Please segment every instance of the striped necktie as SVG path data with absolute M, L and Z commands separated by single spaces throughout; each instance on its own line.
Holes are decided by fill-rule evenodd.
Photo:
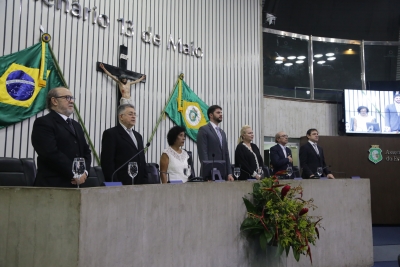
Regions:
M 66 121 L 74 135 L 76 134 L 75 131 L 75 130 L 72 124 L 72 120 L 69 118 L 67 118 Z
M 319 155 L 319 151 L 316 144 L 314 142 L 313 146 L 317 154 Z
M 137 140 L 133 133 L 132 129 L 127 129 L 128 133 L 132 139 L 133 142 L 138 149 L 138 147 Z

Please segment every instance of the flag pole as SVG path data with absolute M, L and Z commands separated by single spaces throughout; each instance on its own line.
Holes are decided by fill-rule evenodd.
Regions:
M 78 120 L 83 129 L 85 136 L 93 153 L 98 165 L 100 165 L 100 160 L 98 155 L 93 144 L 85 126 L 82 119 L 78 109 L 77 108 L 74 101 L 74 107 L 75 113 L 78 117 Z M 51 48 L 50 44 L 48 44 L 48 46 L 54 62 L 55 62 L 55 66 L 57 71 L 63 82 L 66 87 L 68 87 L 66 82 L 64 78 L 60 68 L 57 60 Z
M 152 140 L 163 117 L 164 115 L 165 117 L 165 112 L 166 108 L 171 100 L 173 94 L 174 94 L 176 87 L 179 82 L 179 80 L 183 80 L 185 74 L 181 73 L 178 78 L 178 79 L 175 84 L 173 88 L 174 88 L 171 93 L 167 101 L 165 106 L 161 112 L 160 117 L 159 117 L 155 126 L 149 139 L 148 138 L 148 142 L 149 144 Z M 148 147 L 144 150 L 147 152 Z

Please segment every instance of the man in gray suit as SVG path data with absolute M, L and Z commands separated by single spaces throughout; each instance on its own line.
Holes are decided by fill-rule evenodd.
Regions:
M 222 121 L 222 109 L 219 105 L 210 106 L 207 112 L 210 122 L 206 125 L 200 127 L 197 138 L 197 143 L 198 153 L 200 160 L 201 164 L 206 160 L 225 160 L 226 164 L 226 171 L 227 175 L 226 180 L 233 181 L 232 171 L 231 166 L 226 136 L 225 132 L 218 126 Z
M 400 131 L 400 93 L 396 92 L 394 96 L 394 103 L 392 104 L 387 105 L 385 109 L 385 123 L 386 129 L 385 127 L 385 132 L 395 132 Z

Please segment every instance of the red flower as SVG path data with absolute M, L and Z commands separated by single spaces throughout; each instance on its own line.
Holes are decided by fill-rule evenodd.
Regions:
M 282 188 L 281 193 L 281 197 L 282 199 L 286 196 L 290 189 L 291 188 L 290 185 L 286 185 Z
M 308 208 L 304 208 L 306 207 L 302 208 L 300 212 L 299 211 L 299 216 L 301 216 L 307 213 L 308 212 Z

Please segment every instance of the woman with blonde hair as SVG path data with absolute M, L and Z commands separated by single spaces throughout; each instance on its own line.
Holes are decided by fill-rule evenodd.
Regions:
M 245 180 L 253 178 L 256 179 L 261 179 L 260 168 L 262 171 L 263 164 L 263 160 L 261 156 L 259 148 L 254 144 L 252 142 L 254 138 L 254 134 L 252 128 L 248 125 L 244 125 L 241 129 L 240 136 L 238 140 L 238 144 L 235 151 L 235 166 L 241 169 L 239 180 Z

